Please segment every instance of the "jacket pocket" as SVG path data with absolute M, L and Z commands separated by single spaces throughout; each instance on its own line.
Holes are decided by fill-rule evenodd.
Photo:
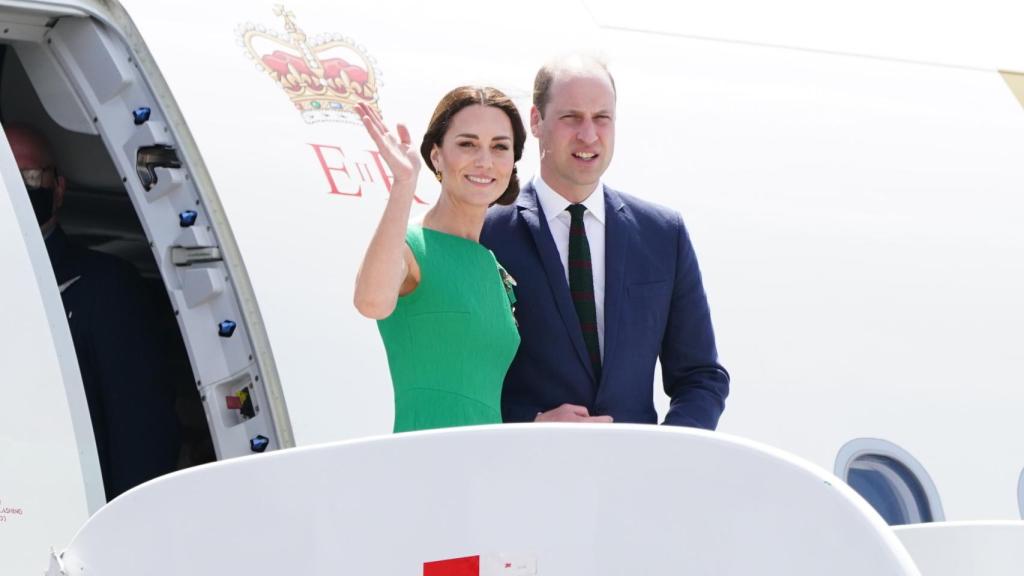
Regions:
M 654 329 L 663 324 L 667 316 L 671 294 L 672 284 L 670 280 L 636 283 L 627 285 L 628 305 L 624 311 L 626 322 L 635 325 L 639 325 L 650 329 Z

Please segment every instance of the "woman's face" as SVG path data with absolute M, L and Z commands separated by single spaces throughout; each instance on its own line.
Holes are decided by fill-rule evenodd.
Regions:
M 471 105 L 461 110 L 453 116 L 439 148 L 436 144 L 431 153 L 431 159 L 435 167 L 442 174 L 442 194 L 447 194 L 454 202 L 486 207 L 494 203 L 507 189 L 514 165 L 512 125 L 508 117 L 500 108 L 480 105 Z

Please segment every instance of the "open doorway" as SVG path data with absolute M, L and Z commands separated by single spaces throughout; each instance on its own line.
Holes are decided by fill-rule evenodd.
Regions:
M 59 216 L 66 236 L 109 262 L 129 263 L 132 278 L 138 277 L 159 311 L 154 318 L 119 331 L 117 335 L 160 336 L 161 378 L 172 382 L 174 411 L 164 420 L 181 431 L 182 450 L 173 449 L 173 469 L 291 446 L 294 442 L 266 331 L 236 242 L 201 153 L 191 137 L 184 119 L 146 48 L 125 15 L 69 13 L 49 5 L 0 8 L 0 118 L 28 126 L 43 134 L 60 162 L 59 174 L 48 164 L 39 177 L 52 179 L 67 196 Z M 137 420 L 150 414 L 142 401 L 114 412 L 131 415 Z M 38 254 L 51 262 L 32 262 L 33 268 L 53 278 L 52 254 Z M 25 231 L 35 227 L 24 212 L 18 221 Z M 35 178 L 22 172 L 12 189 L 27 190 L 20 181 Z M 121 10 L 116 4 L 86 10 Z M 79 369 L 83 369 L 82 353 L 75 353 Z M 101 463 L 103 446 L 96 444 Z M 67 315 L 67 297 L 61 296 Z
M 139 276 L 145 292 L 144 298 L 152 311 L 152 324 L 141 328 L 158 343 L 161 382 L 150 385 L 165 387 L 172 397 L 175 431 L 156 432 L 155 436 L 172 435 L 180 440 L 175 468 L 180 469 L 216 460 L 215 450 L 201 396 L 178 321 L 150 241 L 103 140 L 99 134 L 85 134 L 69 130 L 58 124 L 47 111 L 16 50 L 10 45 L 0 44 L 0 119 L 4 124 L 31 127 L 47 140 L 55 158 L 56 168 L 66 183 L 63 205 L 59 208 L 59 229 L 72 245 L 107 255 L 129 264 Z M 124 485 L 113 490 L 107 485 L 107 497 L 112 497 L 123 491 Z M 96 438 L 102 461 L 105 443 Z M 140 406 L 133 408 L 145 412 L 148 407 Z M 76 341 L 76 348 L 89 345 Z M 33 76 L 46 73 L 37 69 Z

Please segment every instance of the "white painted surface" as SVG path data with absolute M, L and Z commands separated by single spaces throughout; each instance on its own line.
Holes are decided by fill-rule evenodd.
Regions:
M 38 574 L 45 568 L 45 550 L 65 543 L 91 512 L 104 503 L 103 489 L 87 406 L 64 311 L 41 235 L 6 138 L 0 138 L 0 269 L 3 273 L 3 299 L 0 315 L 0 365 L 4 370 L 0 383 L 0 573 L 7 575 Z
M 588 15 L 601 25 L 720 40 L 773 45 L 800 49 L 927 62 L 956 66 L 1024 71 L 1024 38 L 1020 33 L 1020 22 L 1024 20 L 1024 5 L 1016 0 L 937 1 L 921 0 L 867 0 L 848 5 L 810 0 L 780 0 L 769 2 L 746 0 L 727 0 L 715 2 L 661 2 L 654 0 L 619 1 L 615 0 L 585 0 Z
M 619 189 L 675 207 L 684 214 L 700 258 L 724 363 L 735 379 L 721 429 L 775 445 L 829 468 L 841 446 L 852 438 L 873 437 L 894 442 L 914 455 L 934 478 L 948 519 L 1018 518 L 1018 463 L 1008 459 L 1024 429 L 1016 410 L 1024 400 L 1018 327 L 1024 324 L 1024 227 L 1019 163 L 1024 154 L 1024 113 L 997 73 L 611 30 L 593 3 L 529 1 L 495 15 L 476 2 L 448 2 L 440 25 L 436 6 L 401 2 L 351 5 L 307 0 L 288 6 L 309 35 L 342 33 L 367 49 L 383 74 L 382 103 L 388 121 L 406 121 L 418 139 L 439 96 L 459 83 L 493 83 L 513 95 L 525 115 L 534 70 L 546 57 L 565 49 L 597 46 L 609 56 L 619 85 L 619 146 L 606 181 Z M 351 305 L 351 288 L 360 257 L 387 196 L 378 173 L 363 183 L 356 163 L 375 168 L 362 127 L 350 124 L 307 125 L 275 83 L 252 63 L 238 44 L 237 27 L 251 22 L 282 31 L 271 1 L 242 4 L 193 0 L 169 10 L 154 2 L 125 2 L 175 94 L 232 224 L 265 319 L 297 439 L 303 444 L 382 434 L 391 429 L 391 393 L 383 349 L 373 323 L 358 316 Z M 11 287 L 19 313 L 47 321 L 59 305 L 47 283 L 26 275 Z M 59 380 L 54 357 L 25 356 L 15 347 L 1 352 L 33 365 L 32 378 Z M 329 164 L 349 169 L 331 173 L 347 195 L 333 195 L 311 144 L 326 145 Z M 21 244 L 4 242 L 5 271 L 28 270 Z M 526 178 L 536 169 L 536 143 L 531 139 L 519 172 Z M 437 196 L 436 184 L 424 173 L 420 194 L 429 203 Z M 32 334 L 9 330 L 0 338 L 27 347 Z M 49 489 L 32 497 L 75 511 Z M 23 485 L 59 477 L 18 472 Z M 47 464 L 74 470 L 74 453 Z M 35 442 L 49 433 L 12 427 Z M 18 461 L 5 445 L 1 466 Z M 985 40 L 991 30 L 977 29 L 971 40 Z M 776 30 L 766 15 L 759 29 Z M 46 256 L 28 242 L 28 255 Z M 864 54 L 867 43 L 848 50 Z
M 1024 522 L 972 522 L 928 524 L 895 528 L 896 534 L 910 553 L 921 572 L 922 576 L 1016 576 L 1024 573 Z
M 478 2 L 447 3 L 440 32 L 436 6 L 407 3 L 355 5 L 308 1 L 287 6 L 314 42 L 319 34 L 341 33 L 367 49 L 383 74 L 382 103 L 388 122 L 406 121 L 417 139 L 441 93 L 461 83 L 491 83 L 511 93 L 526 113 L 534 70 L 547 56 L 571 48 L 597 47 L 609 57 L 619 85 L 618 151 L 605 180 L 612 186 L 679 209 L 686 219 L 702 265 L 723 361 L 735 379 L 721 429 L 779 446 L 829 468 L 841 446 L 853 438 L 874 437 L 893 442 L 917 457 L 935 481 L 948 519 L 1015 518 L 1017 465 L 1004 457 L 1010 447 L 992 439 L 1021 437 L 1024 427 L 1014 409 L 1024 401 L 1018 326 L 1024 325 L 1024 234 L 1018 160 L 1024 156 L 1024 113 L 996 72 L 609 30 L 599 3 L 529 2 L 482 21 Z M 305 124 L 284 93 L 239 47 L 235 27 L 251 23 L 282 32 L 271 2 L 241 4 L 194 2 L 169 12 L 152 3 L 126 3 L 169 83 L 204 156 L 241 248 L 268 330 L 299 444 L 387 433 L 391 428 L 392 400 L 384 353 L 375 326 L 351 308 L 351 290 L 359 260 L 387 198 L 378 172 L 373 183 L 359 180 L 357 162 L 375 170 L 361 126 L 341 123 Z M 311 144 L 331 146 L 327 153 L 338 186 L 351 195 L 333 195 Z M 536 169 L 536 143 L 531 139 L 519 171 L 526 177 Z M 429 202 L 437 196 L 436 184 L 424 173 L 419 194 Z M 907 54 L 882 47 L 881 56 L 944 61 L 945 57 Z M 911 39 L 928 36 L 897 10 Z M 873 39 L 858 46 L 821 49 L 871 52 Z M 972 38 L 988 37 L 988 31 L 971 30 Z
M 914 575 L 918 572 L 893 534 L 862 500 L 826 472 L 783 453 L 741 439 L 695 431 L 639 426 L 586 426 L 530 425 L 469 428 L 410 434 L 298 449 L 218 463 L 164 477 L 123 495 L 93 516 L 63 555 L 64 568 L 70 576 L 217 574 L 275 575 L 280 574 L 419 574 L 424 562 L 480 554 L 501 554 L 536 563 L 538 575 L 714 574 L 719 575 Z
M 680 209 L 690 228 L 702 266 L 723 361 L 733 376 L 733 389 L 720 429 L 791 450 L 826 467 L 850 439 L 865 437 L 889 440 L 916 456 L 935 481 L 948 519 L 1017 518 L 1013 488 L 1020 464 L 1009 457 L 1024 429 L 1015 407 L 1024 403 L 1021 368 L 1024 362 L 1018 327 L 1024 324 L 1024 266 L 1024 230 L 1019 158 L 1024 157 L 1024 111 L 997 74 L 947 69 L 621 34 L 615 36 L 636 55 L 619 75 L 623 99 L 646 100 L 648 107 L 622 107 L 617 155 L 608 178 L 628 190 L 652 190 L 656 198 Z M 673 74 L 641 54 L 678 54 Z M 636 93 L 637 87 L 657 87 L 647 94 Z
M 535 68 L 550 55 L 571 48 L 597 47 L 609 57 L 619 85 L 618 150 L 605 180 L 612 186 L 681 210 L 702 264 L 723 361 L 735 379 L 721 429 L 785 448 L 830 468 L 840 447 L 853 438 L 872 437 L 894 442 L 914 455 L 933 476 L 948 519 L 1017 518 L 1017 500 L 1012 488 L 1020 467 L 1004 457 L 1012 447 L 995 439 L 1024 435 L 1015 407 L 1024 403 L 1018 326 L 1024 325 L 1024 234 L 1018 160 L 1024 156 L 1024 114 L 998 73 L 609 30 L 579 2 L 528 2 L 481 24 L 479 3 L 447 3 L 441 34 L 434 5 L 351 5 L 310 1 L 288 6 L 314 42 L 318 34 L 341 33 L 367 49 L 383 74 L 382 103 L 388 122 L 406 121 L 417 139 L 441 93 L 461 83 L 491 83 L 513 94 L 525 114 Z M 392 425 L 392 398 L 384 354 L 374 323 L 359 316 L 350 304 L 357 266 L 387 197 L 377 172 L 373 182 L 360 181 L 358 163 L 375 170 L 361 126 L 341 123 L 306 124 L 275 82 L 249 60 L 233 29 L 252 22 L 271 32 L 284 30 L 270 4 L 186 3 L 173 12 L 150 3 L 127 3 L 188 121 L 240 244 L 269 334 L 299 444 L 387 433 Z M 339 187 L 350 195 L 333 195 L 311 143 L 338 148 L 324 150 Z M 536 142 L 531 139 L 519 172 L 527 177 L 536 169 Z M 437 196 L 436 184 L 424 173 L 419 193 L 428 203 Z M 668 401 L 659 393 L 662 414 Z

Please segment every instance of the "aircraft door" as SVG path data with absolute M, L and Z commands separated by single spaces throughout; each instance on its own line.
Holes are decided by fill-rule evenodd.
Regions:
M 94 438 L 73 344 L 61 301 L 43 239 L 5 134 L 0 129 L 0 276 L 0 366 L 4 370 L 0 374 L 0 574 L 40 574 L 46 567 L 48 549 L 68 543 L 89 515 L 105 502 Z

